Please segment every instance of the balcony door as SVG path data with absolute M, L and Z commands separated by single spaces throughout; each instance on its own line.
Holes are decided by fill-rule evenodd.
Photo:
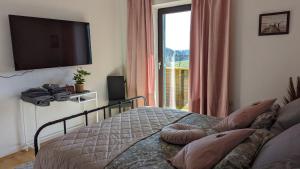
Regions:
M 159 70 L 159 103 L 161 107 L 178 109 L 187 110 L 188 108 L 189 68 L 190 42 L 191 9 L 191 5 L 182 5 L 184 6 L 179 6 L 168 8 L 159 9 L 158 14 L 158 44 L 159 56 L 158 60 Z

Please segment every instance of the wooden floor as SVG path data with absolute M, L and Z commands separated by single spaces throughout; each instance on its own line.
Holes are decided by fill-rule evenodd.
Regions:
M 0 158 L 0 169 L 13 169 L 17 166 L 30 161 L 34 160 L 34 152 L 31 148 L 29 151 L 21 151 L 11 155 L 7 156 L 3 158 Z

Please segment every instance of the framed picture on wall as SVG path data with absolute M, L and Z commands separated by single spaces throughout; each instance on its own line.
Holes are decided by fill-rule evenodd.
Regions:
M 290 11 L 283 11 L 285 12 L 281 12 L 271 13 L 261 14 L 259 18 L 259 36 L 274 35 L 290 34 L 289 33 L 290 15 Z

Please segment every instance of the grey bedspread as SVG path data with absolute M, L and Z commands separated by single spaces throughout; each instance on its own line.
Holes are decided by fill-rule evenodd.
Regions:
M 113 168 L 119 163 L 116 167 L 123 168 L 121 163 L 125 162 L 127 166 L 126 158 L 121 159 L 140 144 L 147 144 L 143 142 L 151 141 L 152 137 L 154 137 L 154 147 L 158 149 L 157 134 L 162 128 L 183 118 L 189 115 L 190 113 L 177 110 L 146 107 L 132 110 L 118 115 L 109 119 L 104 120 L 99 123 L 86 127 L 81 128 L 66 135 L 53 140 L 42 148 L 39 152 L 35 160 L 34 169 L 102 169 L 110 163 Z M 144 158 L 148 156 L 148 148 L 141 154 L 134 153 L 136 155 Z M 143 146 L 137 147 L 142 152 Z M 117 157 L 118 157 L 114 162 L 109 163 Z M 138 145 L 131 146 L 138 142 Z M 132 161 L 135 156 L 130 159 Z M 209 124 L 203 124 L 204 126 Z
M 167 159 L 168 159 L 176 155 L 177 152 L 180 151 L 183 146 L 180 146 L 166 143 L 160 139 L 160 132 L 159 132 L 145 139 L 140 141 L 134 145 L 124 152 L 110 163 L 106 168 L 107 169 L 166 169 L 175 169 L 168 163 Z M 212 117 L 201 115 L 195 114 L 191 114 L 178 121 L 178 123 L 197 125 L 204 129 L 207 129 L 208 134 L 212 134 L 216 131 L 211 130 L 212 126 L 218 123 L 220 119 Z

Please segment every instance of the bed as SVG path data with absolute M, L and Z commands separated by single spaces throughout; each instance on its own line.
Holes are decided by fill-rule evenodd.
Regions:
M 203 129 L 208 136 L 202 139 L 199 139 L 187 145 L 202 141 L 207 137 L 218 138 L 224 136 L 213 129 L 223 119 L 178 110 L 144 106 L 139 108 L 133 108 L 138 99 L 143 99 L 146 104 L 146 99 L 141 96 L 117 103 L 121 112 L 121 104 L 126 104 L 130 103 L 132 109 L 111 118 L 103 120 L 96 124 L 88 125 L 88 114 L 98 111 L 104 111 L 111 106 L 117 106 L 115 105 L 109 105 L 51 122 L 47 123 L 40 127 L 35 135 L 34 141 L 36 154 L 37 155 L 34 164 L 34 169 L 133 169 L 175 169 L 168 161 L 171 157 L 173 165 L 174 156 L 187 151 L 181 146 L 167 143 L 160 138 L 166 126 L 172 127 L 174 123 L 188 125 L 195 125 L 199 128 Z M 300 148 L 298 145 L 300 139 L 299 135 L 300 121 L 299 111 L 300 99 L 280 108 L 281 107 L 275 105 L 258 116 L 254 122 L 243 131 L 254 131 L 252 134 L 228 152 L 222 152 L 225 153 L 208 168 L 221 169 L 269 169 L 300 168 L 299 157 Z M 59 123 L 63 123 L 65 135 L 61 136 L 48 142 L 39 150 L 38 137 L 40 132 L 46 127 Z M 66 127 L 66 122 L 70 119 L 85 115 L 86 125 L 67 134 Z M 219 149 L 211 150 L 209 152 L 218 153 Z M 261 104 L 251 104 L 250 107 L 255 107 Z M 233 130 L 227 132 L 238 132 Z M 267 103 L 263 100 L 261 103 Z M 219 156 L 211 156 L 214 158 Z
M 154 107 L 142 107 L 127 111 L 111 118 L 104 120 L 92 125 L 80 128 L 65 135 L 51 141 L 41 148 L 37 154 L 34 166 L 35 169 L 71 168 L 78 169 L 101 169 L 150 168 L 171 169 L 173 168 L 166 160 L 174 155 L 183 147 L 166 143 L 159 138 L 160 132 L 162 128 L 171 124 L 176 123 L 190 124 L 197 125 L 208 130 L 220 120 L 218 118 L 206 116 L 178 110 L 158 108 Z

